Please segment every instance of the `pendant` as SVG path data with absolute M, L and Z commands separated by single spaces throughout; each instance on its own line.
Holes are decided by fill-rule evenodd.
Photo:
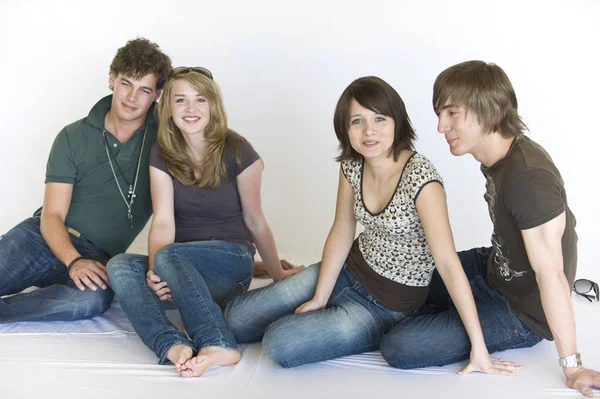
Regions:
M 129 200 L 127 201 L 131 201 L 132 197 L 134 196 L 133 191 L 133 186 L 130 184 L 129 186 L 127 199 Z
M 133 216 L 131 211 L 131 207 L 128 207 L 127 217 L 130 223 L 130 227 L 133 228 Z

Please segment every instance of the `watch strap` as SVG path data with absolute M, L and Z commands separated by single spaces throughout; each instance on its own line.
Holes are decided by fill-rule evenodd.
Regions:
M 582 367 L 582 364 L 581 357 L 580 353 L 575 353 L 565 357 L 559 358 L 559 366 L 562 367 Z

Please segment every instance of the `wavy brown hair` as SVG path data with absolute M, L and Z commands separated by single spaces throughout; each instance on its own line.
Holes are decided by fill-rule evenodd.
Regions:
M 212 188 L 218 187 L 222 177 L 230 178 L 223 159 L 223 153 L 226 146 L 231 147 L 236 161 L 239 163 L 238 145 L 243 138 L 228 128 L 226 115 L 220 91 L 216 83 L 205 75 L 197 72 L 190 72 L 177 75 L 167 81 L 162 97 L 158 107 L 159 123 L 157 142 L 169 172 L 183 184 Z M 170 103 L 174 82 L 179 79 L 187 81 L 198 93 L 206 98 L 210 108 L 210 119 L 204 131 L 205 147 L 201 165 L 196 164 L 188 150 L 188 145 L 179 129 L 173 121 Z M 197 179 L 195 171 L 199 175 Z
M 507 75 L 498 65 L 475 60 L 457 64 L 446 69 L 438 76 L 434 84 L 433 95 L 433 107 L 437 115 L 449 100 L 456 105 L 461 105 L 474 112 L 477 116 L 479 124 L 487 131 L 499 132 L 502 136 L 508 138 L 521 135 L 528 129 L 518 113 L 518 103 L 514 89 Z

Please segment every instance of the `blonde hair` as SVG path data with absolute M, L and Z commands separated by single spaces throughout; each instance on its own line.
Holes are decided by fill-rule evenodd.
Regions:
M 479 123 L 488 131 L 495 131 L 508 138 L 521 135 L 527 128 L 518 113 L 518 103 L 514 89 L 507 75 L 498 65 L 481 61 L 468 61 L 450 67 L 443 71 L 437 78 L 434 84 L 433 97 L 433 108 L 438 114 L 448 100 L 457 105 L 461 105 L 472 111 L 477 115 Z
M 161 150 L 162 156 L 170 173 L 184 185 L 193 185 L 201 187 L 217 188 L 222 177 L 229 178 L 223 159 L 223 154 L 226 143 L 230 141 L 238 143 L 240 136 L 228 129 L 226 115 L 220 91 L 216 83 L 210 78 L 200 73 L 192 71 L 175 75 L 166 83 L 162 97 L 158 107 L 159 123 L 157 143 Z M 210 108 L 210 119 L 204 131 L 205 147 L 201 165 L 196 165 L 188 150 L 188 145 L 179 129 L 173 121 L 170 103 L 173 85 L 179 79 L 185 80 L 199 93 L 206 98 Z M 235 159 L 240 163 L 236 145 L 234 149 Z M 199 178 L 195 175 L 194 171 L 199 172 Z

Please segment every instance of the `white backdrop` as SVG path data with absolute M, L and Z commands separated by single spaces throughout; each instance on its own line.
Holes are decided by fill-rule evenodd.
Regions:
M 157 42 L 177 65 L 202 65 L 212 70 L 223 91 L 231 127 L 249 139 L 266 162 L 263 187 L 264 207 L 282 255 L 303 262 L 318 260 L 333 217 L 338 167 L 333 160 L 338 151 L 331 118 L 339 95 L 352 80 L 363 75 L 378 75 L 394 86 L 403 98 L 419 137 L 416 148 L 433 161 L 445 179 L 451 219 L 458 250 L 489 243 L 491 228 L 483 196 L 485 184 L 473 157 L 453 158 L 444 139 L 436 130 L 436 119 L 431 106 L 432 85 L 437 74 L 450 65 L 474 58 L 496 63 L 505 69 L 515 86 L 522 114 L 531 131 L 530 136 L 549 151 L 564 176 L 571 207 L 578 220 L 580 260 L 579 277 L 600 278 L 596 253 L 600 190 L 595 179 L 600 162 L 597 149 L 600 52 L 600 1 L 466 1 L 326 1 L 192 1 L 186 2 L 105 0 L 101 2 L 71 1 L 22 1 L 0 0 L 0 76 L 4 77 L 4 89 L 0 101 L 1 144 L 0 149 L 0 234 L 29 215 L 42 203 L 45 165 L 54 137 L 63 126 L 84 116 L 98 99 L 108 93 L 108 68 L 117 48 L 138 35 Z

